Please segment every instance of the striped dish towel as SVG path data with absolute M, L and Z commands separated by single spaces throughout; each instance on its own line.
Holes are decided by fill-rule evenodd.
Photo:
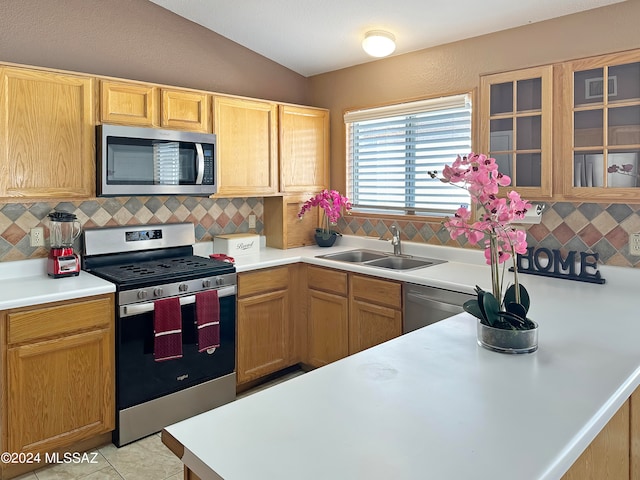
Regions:
M 198 335 L 198 351 L 202 352 L 212 348 L 216 348 L 220 346 L 220 311 L 218 294 L 216 290 L 210 290 L 196 293 L 196 316 Z
M 156 362 L 180 358 L 182 357 L 182 327 L 181 308 L 179 298 L 175 297 L 154 301 L 154 359 Z

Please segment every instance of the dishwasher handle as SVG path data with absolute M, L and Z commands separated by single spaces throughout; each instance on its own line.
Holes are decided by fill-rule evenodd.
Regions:
M 412 300 L 426 307 L 436 308 L 440 311 L 448 312 L 454 314 L 460 313 L 464 311 L 461 305 L 453 304 L 437 300 L 430 297 L 413 292 L 409 292 L 407 295 L 407 299 Z

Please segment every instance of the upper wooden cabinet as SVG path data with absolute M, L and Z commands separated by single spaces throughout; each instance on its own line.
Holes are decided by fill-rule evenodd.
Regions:
M 329 181 L 329 112 L 323 109 L 282 105 L 279 107 L 280 191 L 284 193 L 301 192 L 314 192 L 327 188 Z
M 161 127 L 165 128 L 207 133 L 211 132 L 210 119 L 210 96 L 202 92 L 194 92 L 179 90 L 174 90 L 163 88 L 161 91 Z
M 164 128 L 209 133 L 211 133 L 210 96 L 203 92 L 163 88 L 152 84 L 130 83 L 102 80 L 101 84 L 100 101 L 100 119 L 102 123 Z
M 141 84 L 132 84 L 108 81 L 101 81 L 100 88 L 100 120 L 104 123 L 111 124 L 134 125 L 149 127 L 157 126 L 159 122 L 158 101 L 159 90 L 157 86 Z
M 88 77 L 26 69 L 0 66 L 0 176 L 0 197 L 19 198 L 87 198 L 95 195 L 95 164 L 93 96 L 94 80 Z
M 631 51 L 568 62 L 562 65 L 563 99 L 562 121 L 563 125 L 563 184 L 565 197 L 582 200 L 611 201 L 623 201 L 627 203 L 640 199 L 640 98 L 640 50 Z
M 275 194 L 278 190 L 277 157 L 277 105 L 271 102 L 230 97 L 216 96 L 214 100 L 214 131 L 216 135 L 217 149 L 218 196 L 250 196 Z
M 553 98 L 553 65 L 484 76 L 480 80 L 481 95 L 480 114 L 480 151 L 494 157 L 498 163 L 500 172 L 511 177 L 512 182 L 510 188 L 514 188 L 526 198 L 543 198 L 550 197 L 552 193 L 552 134 Z

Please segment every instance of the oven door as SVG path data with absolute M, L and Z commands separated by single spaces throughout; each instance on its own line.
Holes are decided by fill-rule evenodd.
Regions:
M 125 308 L 121 307 L 116 323 L 116 404 L 119 411 L 231 373 L 235 371 L 236 286 L 222 288 L 218 290 L 220 309 L 220 347 L 208 351 L 198 352 L 195 307 L 195 296 L 181 296 L 183 354 L 182 358 L 156 362 L 154 358 L 154 335 L 153 302 L 138 304 Z

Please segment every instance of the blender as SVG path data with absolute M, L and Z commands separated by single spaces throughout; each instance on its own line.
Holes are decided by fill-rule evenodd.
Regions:
M 74 253 L 73 246 L 73 242 L 81 234 L 81 226 L 75 214 L 62 211 L 54 211 L 48 215 L 50 226 L 50 250 L 48 260 L 47 272 L 50 277 L 57 278 L 79 275 L 80 269 L 80 264 L 79 257 Z

